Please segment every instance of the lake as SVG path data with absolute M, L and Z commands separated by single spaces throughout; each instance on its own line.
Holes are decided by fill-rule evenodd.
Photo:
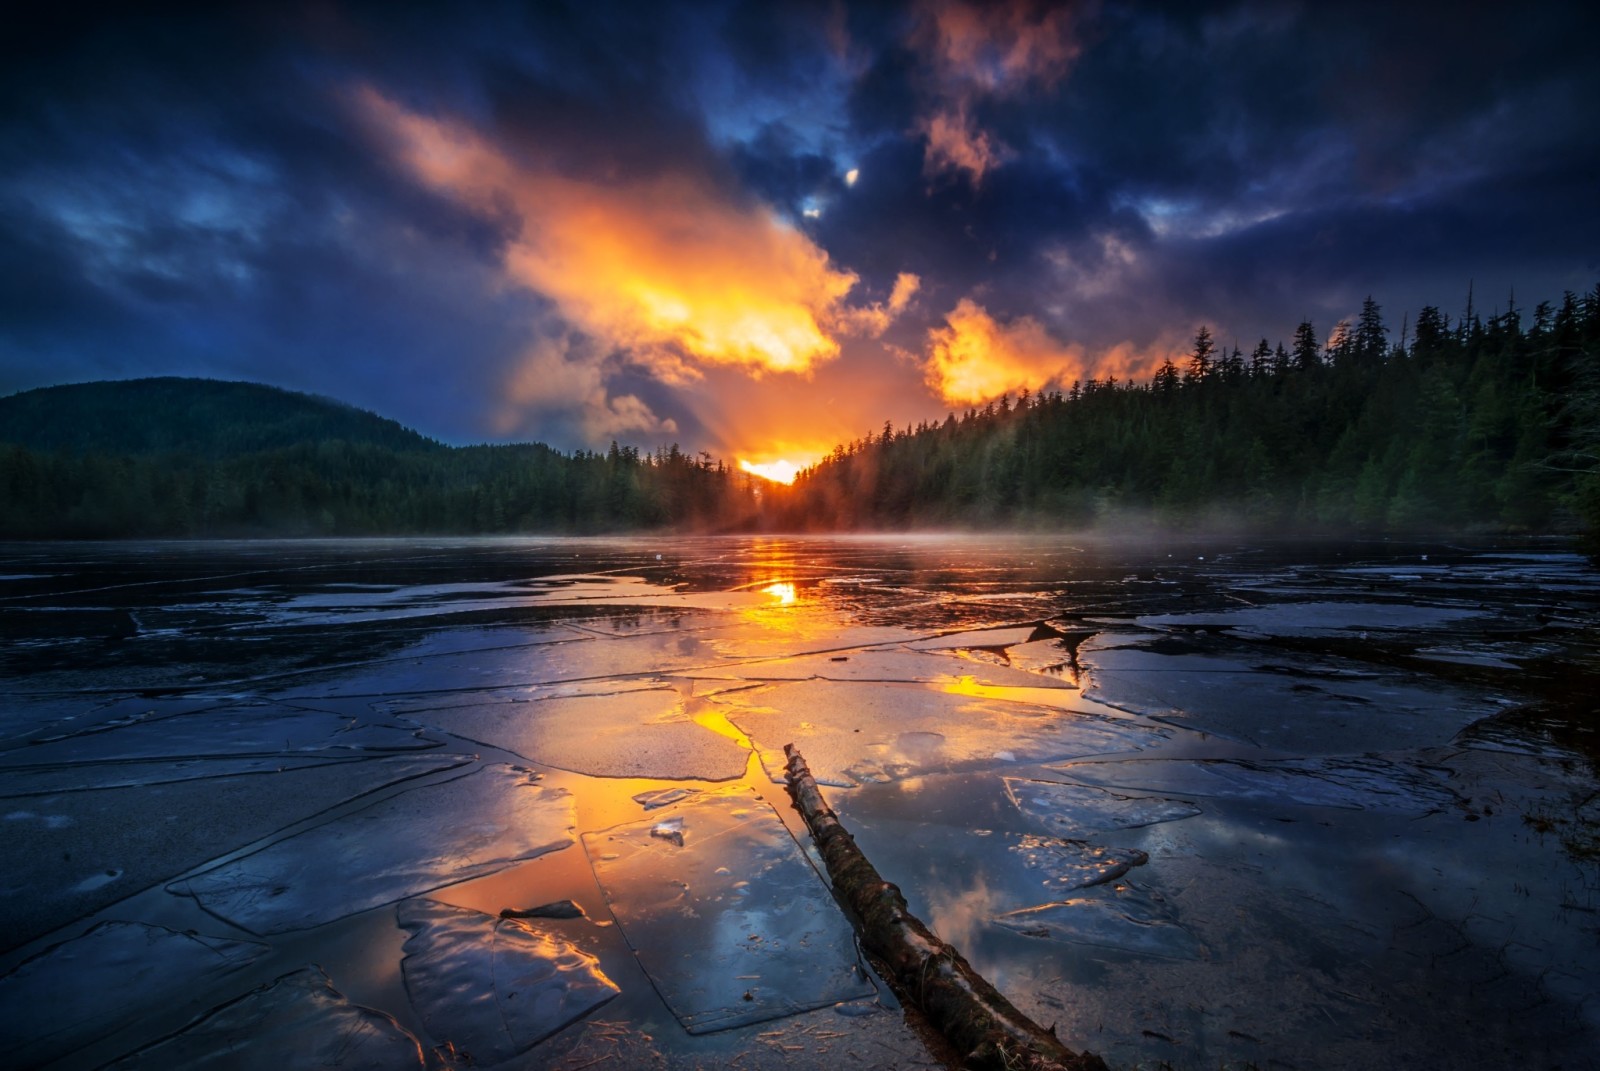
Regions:
M 1600 1048 L 1599 573 L 1561 544 L 1296 543 L 1129 537 L 954 536 L 408 540 L 0 545 L 0 815 L 0 1033 L 15 1066 L 662 1067 L 943 1067 L 924 1031 L 862 957 L 782 784 L 783 745 L 796 744 L 859 845 L 922 918 L 1027 1014 L 1118 1068 L 1590 1066 Z

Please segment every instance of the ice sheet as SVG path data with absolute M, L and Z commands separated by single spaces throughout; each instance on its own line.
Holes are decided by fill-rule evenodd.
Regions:
M 1092 833 L 1135 828 L 1188 818 L 1202 813 L 1200 808 L 1184 800 L 1120 794 L 1105 788 L 1075 784 L 1005 777 L 1007 792 L 1020 811 L 1052 833 L 1070 837 Z
M 424 750 L 439 747 L 439 742 L 425 738 L 414 729 L 376 717 L 358 719 L 332 713 L 275 705 L 251 705 L 181 714 L 105 729 L 99 728 L 49 742 L 0 753 L 0 766 L 31 766 L 87 761 L 132 761 L 145 759 L 319 753 L 368 753 Z
M 1209 626 L 1277 636 L 1315 636 L 1374 630 L 1428 630 L 1480 616 L 1483 611 L 1455 606 L 1424 605 L 1405 602 L 1377 602 L 1310 601 L 1257 606 L 1228 611 L 1144 615 L 1135 620 L 1142 626 L 1182 626 L 1186 628 Z
M 677 690 L 662 688 L 609 695 L 546 699 L 527 703 L 500 703 L 411 713 L 410 718 L 466 738 L 506 749 L 535 762 L 593 776 L 711 780 L 728 780 L 741 776 L 748 762 L 748 748 L 693 721 Z
M 1091 697 L 1223 738 L 1298 754 L 1336 754 L 1350 751 L 1352 740 L 1360 740 L 1360 748 L 1381 751 L 1438 744 L 1471 722 L 1502 709 L 1483 689 L 1467 689 L 1398 673 L 1373 673 L 1341 660 L 1288 658 L 1275 651 L 1271 665 L 1249 660 L 1236 650 L 1228 656 L 1197 653 L 1187 638 L 1153 639 L 1104 634 L 1081 648 L 1080 657 L 1092 682 L 1085 690 Z
M 642 821 L 583 836 L 584 845 L 611 909 L 641 964 L 665 1002 L 691 1035 L 711 1032 L 871 995 L 874 991 L 857 962 L 852 928 L 770 805 L 748 791 L 732 790 L 687 801 Z M 675 836 L 660 835 L 669 824 Z
M 568 791 L 537 785 L 537 775 L 507 764 L 493 764 L 444 782 L 415 787 L 168 887 L 171 892 L 195 897 L 206 910 L 255 934 L 274 934 L 315 926 L 425 891 L 483 875 L 571 844 L 576 807 Z
M 45 1065 L 156 1012 L 165 1012 L 201 993 L 217 992 L 231 975 L 269 950 L 265 945 L 172 930 L 139 922 L 109 921 L 96 926 L 82 936 L 57 944 L 23 963 L 0 980 L 0 1048 L 11 1067 L 32 1067 Z
M 792 742 L 799 747 L 820 784 L 848 787 L 870 781 L 885 782 L 924 772 L 978 765 L 1052 761 L 1069 757 L 1140 750 L 1159 738 L 1159 731 L 1148 725 L 989 697 L 969 682 L 953 680 L 939 686 L 873 684 L 808 681 L 728 693 L 715 700 L 727 707 L 729 719 L 758 745 L 764 767 L 773 781 L 782 781 L 785 761 L 781 747 Z
M 620 991 L 601 970 L 597 959 L 579 949 L 553 927 L 542 928 L 424 899 L 413 899 L 398 904 L 398 925 L 410 932 L 401 966 L 408 992 L 432 1036 L 481 1065 L 501 1062 L 526 1050 L 607 1002 Z
M 1116 763 L 1083 762 L 1054 767 L 1076 781 L 1118 788 L 1239 799 L 1288 802 L 1314 806 L 1372 810 L 1418 816 L 1436 812 L 1459 802 L 1458 796 L 1441 780 L 1444 772 L 1416 762 L 1397 762 L 1373 756 L 1299 759 L 1132 760 Z
M 173 1036 L 108 1065 L 118 1071 L 171 1071 L 176 1068 L 227 1071 L 289 1071 L 293 1069 L 338 1069 L 342 1071 L 397 1071 L 425 1066 L 419 1042 L 390 1016 L 349 1002 L 319 969 L 308 967 L 282 977 L 217 1010 Z

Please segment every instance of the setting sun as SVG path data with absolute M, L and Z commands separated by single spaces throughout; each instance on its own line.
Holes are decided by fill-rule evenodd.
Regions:
M 755 463 L 741 458 L 738 465 L 742 470 L 762 477 L 771 481 L 787 485 L 792 484 L 801 468 L 788 460 L 780 460 L 762 463 Z

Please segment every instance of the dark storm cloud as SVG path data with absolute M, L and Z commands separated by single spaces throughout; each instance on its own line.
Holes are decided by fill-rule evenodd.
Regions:
M 765 373 L 749 390 L 789 391 L 798 399 L 848 396 L 828 375 L 858 374 L 880 330 L 881 396 L 860 399 L 863 431 L 874 407 L 917 405 L 930 416 L 946 401 L 932 394 L 907 401 L 959 306 L 963 321 L 1026 341 L 1035 378 L 1094 370 L 1097 353 L 1130 346 L 1153 357 L 1206 321 L 1241 340 L 1283 336 L 1312 316 L 1320 330 L 1373 294 L 1395 321 L 1425 302 L 1458 313 L 1469 280 L 1488 306 L 1515 285 L 1520 299 L 1556 297 L 1599 276 L 1600 216 L 1591 209 L 1600 167 L 1599 77 L 1588 51 L 1600 24 L 1588 5 L 725 3 L 475 5 L 466 9 L 306 3 L 90 17 L 76 10 L 10 35 L 0 64 L 0 390 L 97 377 L 175 372 L 243 377 L 332 394 L 458 441 L 537 436 L 569 448 L 633 427 L 636 438 L 731 444 L 692 362 L 665 375 L 637 333 L 580 314 L 571 292 L 543 292 L 509 269 L 557 182 L 588 183 L 611 198 L 595 208 L 567 189 L 561 204 L 597 210 L 673 180 L 694 192 L 687 203 L 715 206 L 719 227 L 775 213 L 828 260 L 830 279 L 857 278 L 847 298 L 813 303 L 831 345 L 854 323 L 847 362 L 819 351 L 807 366 L 815 381 Z M 364 100 L 383 99 L 391 121 L 432 123 L 434 133 L 478 137 L 509 169 L 535 177 L 502 197 L 427 181 L 376 130 Z M 884 311 L 898 278 L 920 277 L 908 303 Z M 555 384 L 528 386 L 529 353 Z

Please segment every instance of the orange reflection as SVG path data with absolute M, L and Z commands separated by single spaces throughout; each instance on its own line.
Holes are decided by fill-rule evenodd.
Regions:
M 693 715 L 694 723 L 728 739 L 747 749 L 753 749 L 753 745 L 747 736 L 742 732 L 719 710 L 707 708 Z
M 765 593 L 774 597 L 780 606 L 791 606 L 797 601 L 797 591 L 793 582 L 775 582 L 761 589 Z

